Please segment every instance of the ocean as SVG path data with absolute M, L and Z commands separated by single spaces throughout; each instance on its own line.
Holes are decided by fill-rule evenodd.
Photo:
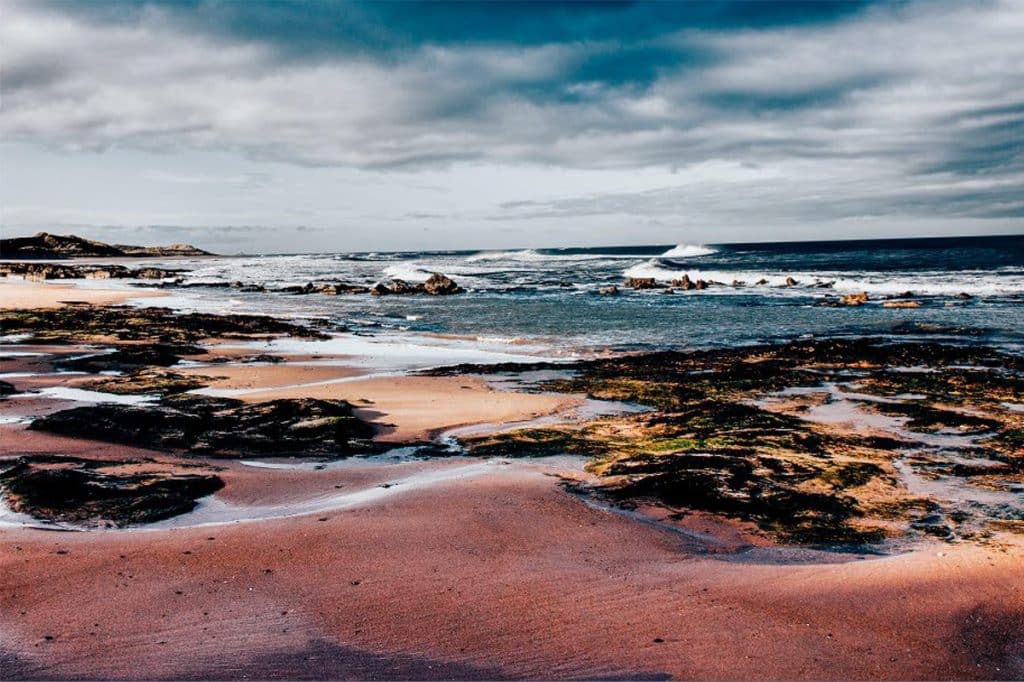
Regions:
M 273 287 L 339 281 L 369 285 L 394 278 L 417 282 L 438 271 L 454 279 L 468 291 L 454 296 L 295 295 L 201 286 L 168 289 L 174 297 L 150 299 L 155 304 L 215 312 L 254 312 L 294 318 L 327 317 L 335 327 L 359 334 L 409 334 L 485 345 L 530 347 L 549 354 L 574 355 L 606 350 L 623 351 L 747 344 L 809 335 L 888 334 L 966 335 L 985 343 L 1024 349 L 1024 236 L 733 244 L 689 244 L 491 251 L 449 251 L 260 255 L 166 261 L 166 266 L 186 268 L 185 285 L 243 282 Z M 703 291 L 628 290 L 620 286 L 627 277 L 652 277 L 665 282 L 685 275 L 718 283 Z M 870 302 L 860 307 L 826 307 L 818 304 L 826 297 L 864 291 Z M 883 298 L 911 292 L 923 305 L 917 309 L 883 308 Z M 619 284 L 619 296 L 598 295 L 598 288 Z M 785 286 L 790 276 L 798 284 Z

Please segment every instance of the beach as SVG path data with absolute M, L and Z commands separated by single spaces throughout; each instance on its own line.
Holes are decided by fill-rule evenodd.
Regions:
M 1015 679 L 1024 674 L 1024 539 L 1011 516 L 997 522 L 984 508 L 936 497 L 943 519 L 920 527 L 925 495 L 896 480 L 900 467 L 935 467 L 936 462 L 891 455 L 892 437 L 976 447 L 993 429 L 909 431 L 913 424 L 862 409 L 891 403 L 855 403 L 856 393 L 784 393 L 773 377 L 846 368 L 895 364 L 886 345 L 786 345 L 649 359 L 641 353 L 553 352 L 536 339 L 512 341 L 386 331 L 372 336 L 233 312 L 183 313 L 144 307 L 155 294 L 178 306 L 175 292 L 0 281 L 0 297 L 7 311 L 1 378 L 12 388 L 0 403 L 0 442 L 9 473 L 0 524 L 0 675 L 5 678 L 222 679 L 421 679 L 590 678 L 661 679 Z M 696 479 L 709 495 L 684 506 L 657 482 L 666 475 L 685 488 L 690 470 L 661 469 L 671 461 L 686 461 L 695 438 L 712 458 L 754 441 L 775 449 L 751 451 L 778 463 L 754 474 L 759 493 L 729 488 L 731 479 Z M 929 420 L 990 419 L 1009 435 L 1019 424 L 1017 383 L 990 383 L 983 390 L 1003 397 L 993 404 L 964 382 L 968 404 L 934 403 Z M 1015 504 L 1015 445 L 997 439 L 985 471 L 939 468 L 940 478 L 981 476 L 961 484 Z M 82 509 L 66 509 L 31 486 L 56 467 L 138 497 L 88 498 Z M 943 382 L 969 365 L 1008 361 L 996 351 L 917 343 L 898 347 L 905 363 L 926 356 Z M 712 420 L 715 438 L 664 430 L 688 410 Z M 157 506 L 147 486 L 185 483 L 213 484 L 212 494 L 173 488 L 173 504 Z M 881 370 L 861 376 L 858 390 L 901 396 Z M 821 508 L 810 518 L 790 519 L 793 494 L 805 508 Z M 806 447 L 828 450 L 820 473 L 815 467 Z M 754 409 L 739 428 L 725 415 Z M 820 412 L 824 404 L 847 405 L 848 413 Z M 704 376 L 721 376 L 720 384 L 694 383 Z M 669 387 L 686 377 L 687 395 Z M 759 495 L 776 506 L 753 506 Z

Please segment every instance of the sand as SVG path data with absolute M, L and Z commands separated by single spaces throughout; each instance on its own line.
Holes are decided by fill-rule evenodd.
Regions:
M 215 466 L 226 486 L 194 514 L 176 518 L 177 528 L 69 532 L 0 524 L 0 678 L 349 678 L 934 679 L 1017 678 L 1024 676 L 1024 543 L 997 535 L 988 545 L 924 542 L 892 556 L 857 556 L 781 548 L 763 540 L 751 547 L 740 525 L 698 514 L 677 525 L 597 506 L 564 489 L 561 476 L 586 477 L 579 459 L 480 462 L 456 457 L 403 461 L 356 459 L 322 464 L 271 460 L 259 467 L 232 460 L 209 460 L 30 431 L 20 424 L 0 424 L 0 447 L 4 456 L 62 453 L 94 458 L 150 458 L 159 463 Z M 224 377 L 215 387 L 246 391 L 236 397 L 252 401 L 304 396 L 349 399 L 393 441 L 425 439 L 464 424 L 505 424 L 573 410 L 581 398 L 497 391 L 473 377 L 367 376 L 352 368 L 290 361 L 275 365 L 211 365 L 186 371 Z M 47 398 L 17 398 L 0 401 L 0 414 L 42 414 L 71 404 Z M 79 376 L 11 378 L 21 389 L 81 381 Z M 7 366 L 45 371 L 46 361 L 21 359 Z M 245 520 L 194 526 L 216 518 Z
M 36 282 L 0 277 L 0 309 L 33 308 L 49 308 L 60 307 L 69 302 L 82 302 L 98 305 L 109 305 L 120 304 L 134 298 L 166 296 L 166 292 L 147 290 L 134 291 L 119 289 L 107 289 L 88 287 L 80 287 L 70 283 Z
M 359 407 L 358 413 L 379 426 L 378 440 L 393 442 L 427 440 L 444 431 L 458 427 L 481 424 L 498 424 L 524 421 L 551 414 L 565 412 L 582 403 L 581 397 L 558 395 L 517 393 L 493 390 L 481 379 L 470 377 L 389 376 L 360 379 L 335 383 L 321 383 L 291 388 L 262 391 L 235 396 L 244 400 L 256 402 L 282 398 L 310 397 L 347 400 Z
M 564 491 L 534 463 L 511 463 L 482 476 L 396 493 L 367 506 L 283 520 L 166 531 L 79 533 L 5 530 L 0 541 L 2 639 L 13 674 L 64 677 L 476 677 L 637 677 L 649 679 L 1011 678 L 1023 674 L 1024 565 L 1019 544 L 1001 551 L 985 547 L 933 545 L 902 556 L 813 565 L 757 563 L 703 556 L 688 538 L 587 505 Z M 355 487 L 376 483 L 363 472 L 331 472 L 333 477 Z

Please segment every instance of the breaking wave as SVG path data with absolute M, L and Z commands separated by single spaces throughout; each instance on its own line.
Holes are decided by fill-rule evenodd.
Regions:
M 714 254 L 718 250 L 703 245 L 685 244 L 680 244 L 660 255 L 669 258 L 675 257 L 680 258 L 692 258 Z
M 824 284 L 837 293 L 853 293 L 862 291 L 875 296 L 897 295 L 909 291 L 917 295 L 950 296 L 965 293 L 982 297 L 1020 294 L 1024 289 L 1024 274 L 994 274 L 990 271 L 961 271 L 952 276 L 947 272 L 925 272 L 893 277 L 891 273 L 867 271 L 852 277 L 850 272 L 806 271 L 781 272 L 745 270 L 708 270 L 682 267 L 681 263 L 655 258 L 625 269 L 622 274 L 628 278 L 653 278 L 664 283 L 679 279 L 686 275 L 694 282 L 699 279 L 729 285 L 735 282 L 748 286 L 783 288 L 787 291 L 806 294 L 808 289 L 820 290 Z M 787 288 L 787 280 L 792 277 L 797 284 Z

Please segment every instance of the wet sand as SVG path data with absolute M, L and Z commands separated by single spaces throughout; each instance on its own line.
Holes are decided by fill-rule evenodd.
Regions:
M 51 308 L 63 306 L 70 302 L 78 302 L 96 305 L 112 305 L 124 303 L 133 298 L 167 296 L 166 292 L 151 289 L 136 291 L 121 289 L 110 289 L 76 286 L 70 283 L 33 282 L 12 278 L 0 278 L 0 309 L 31 308 Z
M 9 674 L 62 677 L 475 677 L 755 678 L 1014 678 L 1024 673 L 1021 651 L 1024 572 L 1018 543 L 1002 549 L 936 545 L 898 556 L 809 565 L 754 563 L 704 556 L 691 539 L 589 506 L 564 491 L 535 463 L 496 465 L 490 474 L 394 494 L 369 505 L 275 521 L 162 531 L 59 533 L 23 529 L 2 531 L 2 647 L 18 656 L 7 663 Z M 372 477 L 350 485 L 376 484 Z

